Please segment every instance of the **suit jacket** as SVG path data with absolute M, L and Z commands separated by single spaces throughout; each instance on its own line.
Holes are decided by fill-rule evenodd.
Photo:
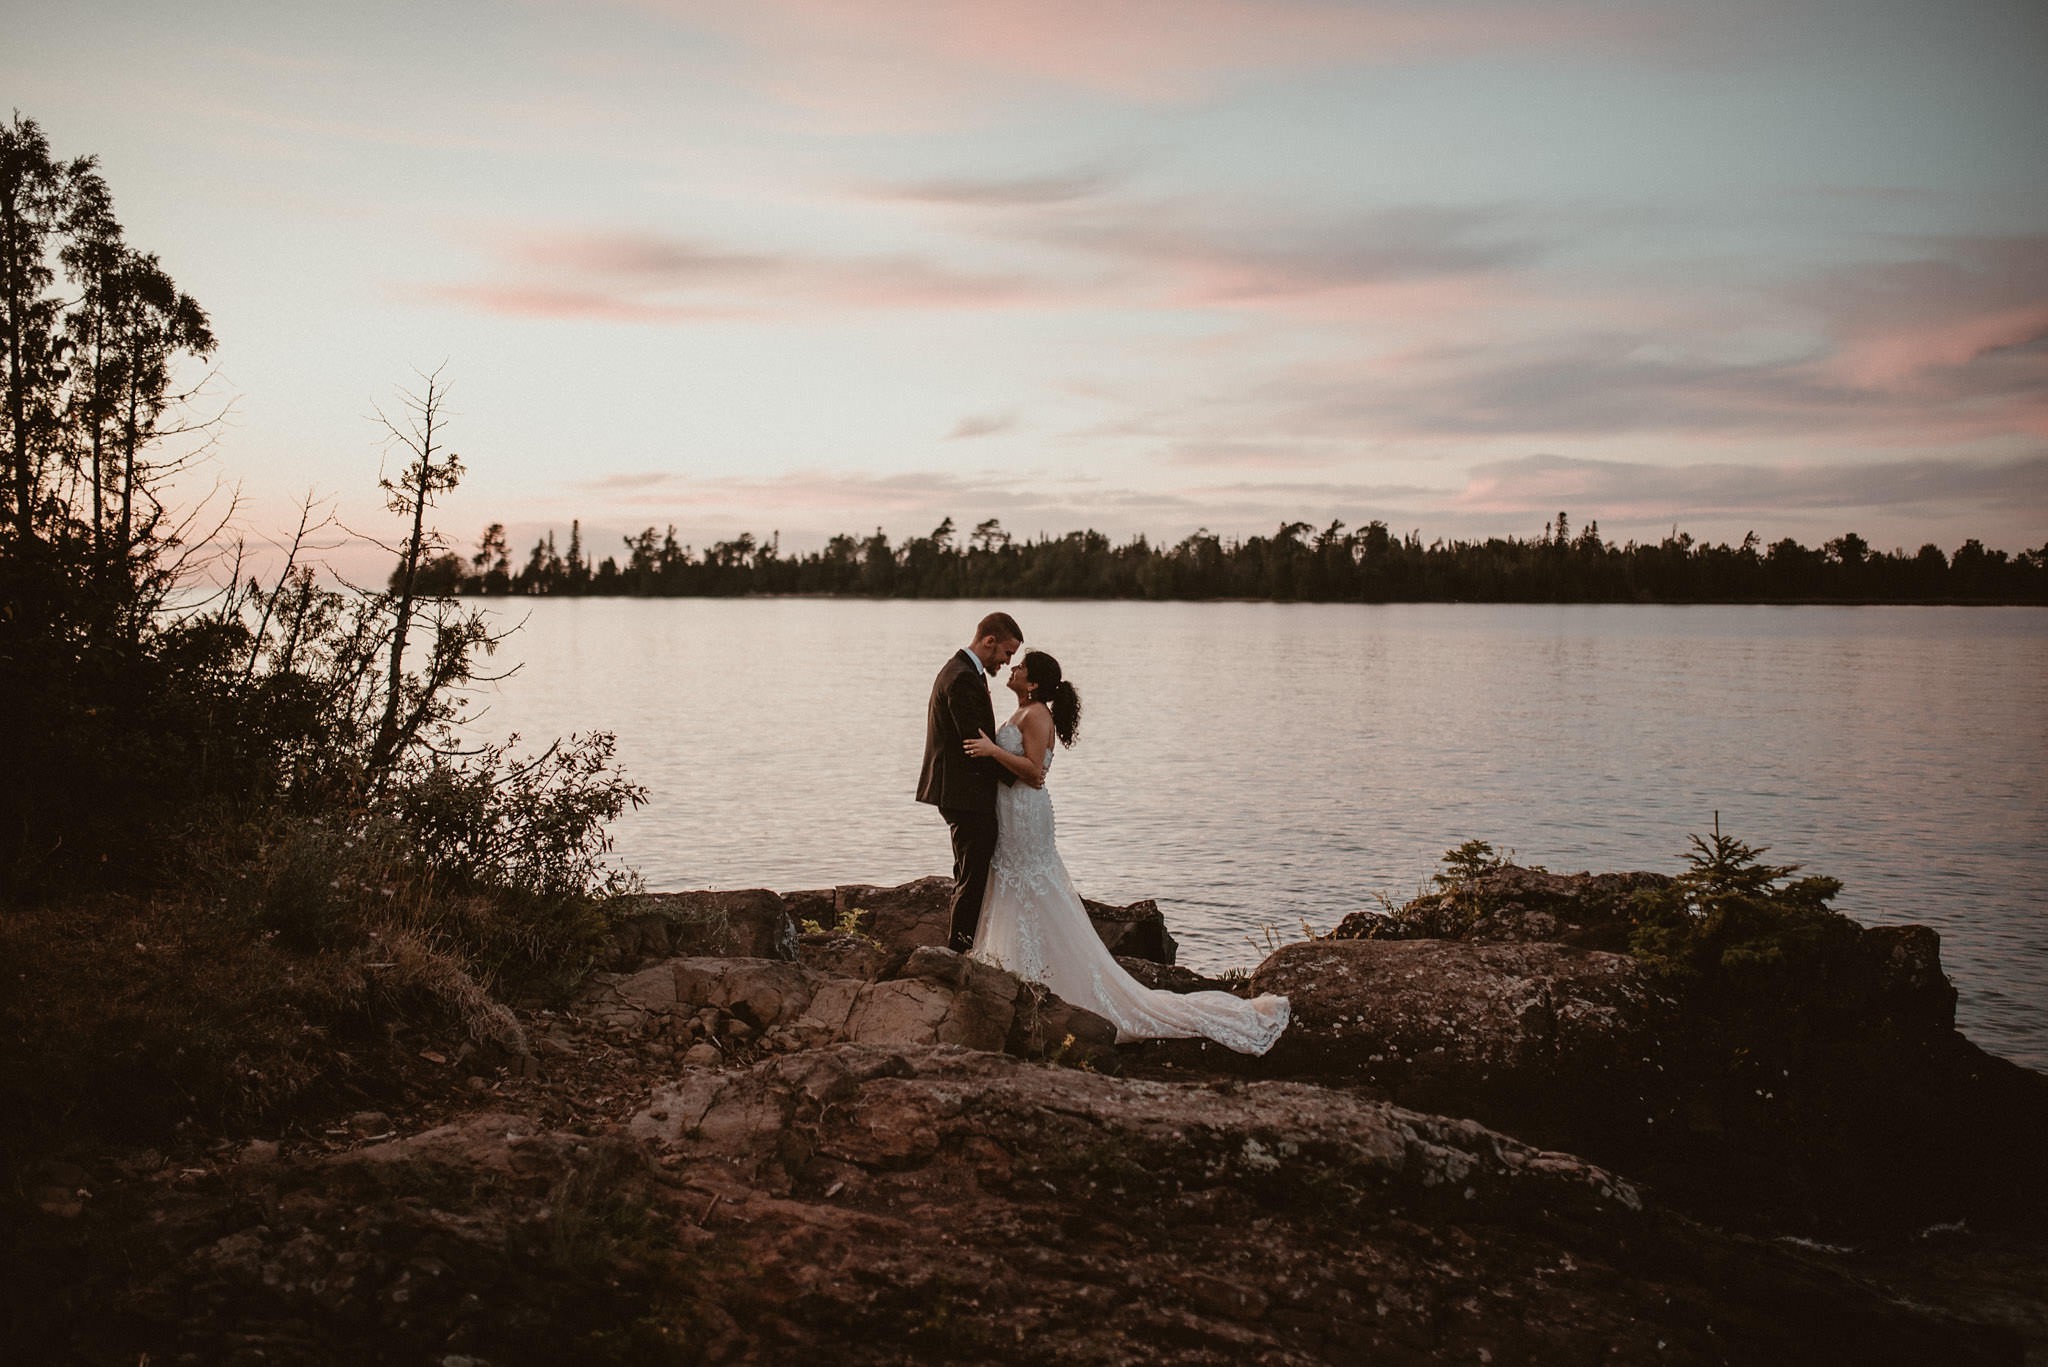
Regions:
M 986 731 L 992 738 L 996 728 L 987 683 L 975 662 L 964 649 L 956 652 L 936 676 L 928 705 L 925 755 L 916 795 L 917 801 L 947 808 L 993 812 L 998 783 L 1014 782 L 1014 775 L 996 760 L 968 757 L 963 750 L 964 741 Z

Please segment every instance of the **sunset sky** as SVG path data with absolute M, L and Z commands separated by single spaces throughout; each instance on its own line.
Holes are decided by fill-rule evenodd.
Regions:
M 210 312 L 222 342 L 212 394 L 232 403 L 211 472 L 242 487 L 249 530 L 274 531 L 306 490 L 335 498 L 349 523 L 377 529 L 375 404 L 444 360 L 467 478 L 441 520 L 464 546 L 492 519 L 525 540 L 576 515 L 599 556 L 624 532 L 674 522 L 687 542 L 780 531 L 785 550 L 880 526 L 897 538 L 996 516 L 1013 532 L 1269 533 L 1281 520 L 1385 522 L 1432 537 L 1538 533 L 1560 507 L 1616 538 L 1864 535 L 1881 547 L 1978 538 L 2014 551 L 2048 542 L 2048 15 L 2040 0 L 1360 4 L 1313 0 L 527 0 L 341 4 L 0 2 L 0 102 L 40 121 L 59 155 L 97 153 L 127 227 Z

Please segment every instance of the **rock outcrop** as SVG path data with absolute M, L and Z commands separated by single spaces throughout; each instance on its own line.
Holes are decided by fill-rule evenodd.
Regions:
M 2032 1197 L 1984 1147 L 2015 1135 L 2034 1076 L 1960 1084 L 1968 1044 L 1937 1027 L 1950 999 L 1931 933 L 1908 927 L 1843 940 L 1855 971 L 1817 989 L 1818 1021 L 1769 1056 L 1849 1062 L 1845 1081 L 1780 1080 L 1785 1102 L 1742 1111 L 1721 1051 L 1786 1017 L 1710 1013 L 1638 958 L 1611 949 L 1632 874 L 1584 886 L 1546 876 L 1516 881 L 1521 910 L 1467 917 L 1468 940 L 1408 934 L 1473 909 L 1439 904 L 1361 935 L 1284 946 L 1245 980 L 1217 982 L 1144 956 L 1124 960 L 1155 986 L 1287 993 L 1295 1022 L 1270 1055 L 1251 1060 L 1191 1041 L 1116 1046 L 1109 1022 L 924 939 L 943 932 L 943 880 L 808 893 L 679 894 L 624 904 L 610 962 L 570 1005 L 520 1013 L 535 1054 L 520 1068 L 448 1064 L 447 1090 L 305 1130 L 181 1153 L 46 1160 L 24 1170 L 3 1216 L 16 1277 L 0 1289 L 19 1360 L 475 1364 L 829 1362 L 1295 1363 L 1558 1362 L 2018 1364 L 2048 1347 L 2048 1249 L 2019 1226 L 1999 1245 L 1956 1227 L 1971 1268 L 1908 1239 L 1856 1250 L 1778 1237 L 1829 1218 L 1879 1163 L 1891 1164 L 1890 1230 L 1994 1182 L 2015 1210 Z M 1971 1131 L 1937 1151 L 1917 1118 L 1850 1132 L 1819 1101 L 1863 1105 L 1886 1078 L 1902 1117 L 1969 1099 Z M 1172 958 L 1155 906 L 1093 910 L 1112 947 Z M 1859 1052 L 1840 1039 L 1850 1005 L 1876 1009 Z M 1694 1221 L 1733 1211 L 1750 1234 Z
M 575 1009 L 602 1027 L 636 1038 L 655 1037 L 712 1043 L 721 1061 L 743 1049 L 750 1055 L 848 1042 L 881 1045 L 949 1044 L 1039 1058 L 1054 1050 L 1077 1057 L 1098 1057 L 1115 1044 L 1115 1027 L 1104 1020 L 1002 970 L 934 945 L 898 956 L 871 977 L 859 978 L 769 959 L 697 957 L 666 960 L 629 974 L 596 974 Z
M 781 894 L 762 889 L 698 891 L 621 896 L 606 906 L 612 928 L 605 956 L 605 967 L 620 973 L 659 959 L 691 955 L 727 955 L 790 960 L 802 957 L 807 933 L 813 956 L 850 950 L 843 938 L 834 946 L 822 936 L 855 937 L 881 949 L 882 955 L 949 942 L 952 880 L 944 876 L 931 876 L 896 885 L 853 884 Z M 1155 901 L 1147 899 L 1123 907 L 1084 898 L 1093 925 L 1115 955 L 1172 966 L 1178 948 Z
M 1345 917 L 1330 934 L 1335 939 L 1449 939 L 1483 941 L 1550 940 L 1582 947 L 1626 951 L 1631 927 L 1629 901 L 1637 892 L 1670 887 L 1671 876 L 1648 872 L 1554 874 L 1507 863 L 1443 891 L 1417 897 L 1391 913 L 1364 910 Z
M 1652 1182 L 1669 1198 L 1714 1217 L 1851 1231 L 1912 1228 L 1963 1218 L 1994 1224 L 2048 1217 L 2048 1167 L 2032 1156 L 2048 1126 L 2048 1079 L 1985 1054 L 1954 1030 L 1955 990 L 1941 969 L 1938 934 L 1923 925 L 1867 927 L 1838 916 L 1798 948 L 1798 968 L 1716 976 L 1654 971 L 1624 954 L 1638 925 L 1639 894 L 1667 890 L 1673 880 L 1651 873 L 1557 875 L 1508 865 L 1394 911 L 1351 916 L 1327 940 L 1284 948 L 1254 976 L 1260 991 L 1300 990 L 1308 1021 L 1275 1054 L 1333 1082 L 1348 1078 L 1415 1105 L 1444 1106 L 1588 1155 Z M 1399 984 L 1379 977 L 1328 1025 L 1330 986 L 1341 999 L 1354 965 L 1404 961 L 1429 965 Z M 1556 1020 L 1557 1056 L 1539 1050 L 1507 1072 L 1463 1061 L 1499 1058 L 1544 1035 Z M 1540 991 L 1529 1030 L 1496 1011 Z M 1430 1052 L 1418 1067 L 1410 1061 L 1416 1043 Z M 1400 1059 L 1378 1047 L 1383 1038 L 1400 1047 Z
M 2018 1364 L 2017 1336 L 1902 1302 L 1840 1270 L 1828 1254 L 1725 1235 L 1653 1209 L 1632 1184 L 1594 1165 L 1483 1128 L 1305 1084 L 1130 1081 L 951 1046 L 835 1045 L 663 1083 L 622 1124 L 576 1134 L 498 1104 L 412 1133 L 335 1153 L 303 1152 L 164 1181 L 153 1228 L 116 1280 L 93 1287 L 97 1312 L 73 1348 L 86 1361 L 162 1360 L 329 1362 L 973 1362 L 1150 1363 L 1553 1362 Z
M 1657 1069 L 1675 1022 L 1675 1005 L 1629 956 L 1542 943 L 1463 944 L 1443 941 L 1315 941 L 1282 947 L 1252 975 L 1251 991 L 1289 996 L 1294 1022 L 1263 1066 L 1269 1073 L 1367 1085 L 1416 1107 L 1482 1119 L 1545 1145 L 1566 1146 L 1618 1125 L 1640 1126 L 1669 1110 Z
M 767 890 L 747 890 L 636 894 L 614 900 L 605 908 L 612 928 L 607 959 L 614 969 L 625 969 L 649 960 L 692 954 L 723 954 L 788 960 L 796 957 L 798 925 L 780 894 Z

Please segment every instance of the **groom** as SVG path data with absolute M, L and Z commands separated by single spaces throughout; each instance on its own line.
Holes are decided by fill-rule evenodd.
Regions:
M 963 742 L 996 729 L 987 685 L 993 671 L 1009 663 L 1022 642 L 1022 631 L 1010 615 L 997 611 L 979 621 L 972 644 L 956 652 L 938 673 L 929 699 L 925 751 L 916 800 L 937 806 L 952 835 L 955 889 L 951 902 L 950 947 L 964 954 L 972 948 L 997 837 L 996 784 L 1015 782 L 1015 775 L 994 760 L 966 756 Z

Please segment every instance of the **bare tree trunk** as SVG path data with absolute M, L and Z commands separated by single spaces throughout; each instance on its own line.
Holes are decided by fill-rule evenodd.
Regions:
M 103 469 L 104 441 L 104 308 L 95 308 L 90 361 L 92 372 L 89 420 L 91 424 L 90 449 L 92 488 L 92 545 L 95 561 L 104 564 L 105 556 L 104 476 Z
M 23 325 L 21 315 L 26 306 L 26 283 L 19 279 L 15 258 L 20 248 L 19 236 L 22 231 L 19 208 L 12 193 L 0 193 L 0 243 L 7 250 L 5 296 L 9 367 L 7 381 L 7 397 L 12 439 L 10 456 L 14 487 L 14 512 L 18 534 L 24 543 L 32 538 L 33 484 L 29 459 L 26 398 L 27 378 L 22 356 Z
M 395 579 L 394 626 L 390 642 L 384 708 L 371 754 L 371 769 L 380 775 L 395 763 L 408 734 L 400 719 L 405 654 L 417 598 L 417 580 L 427 538 L 423 515 L 437 492 L 453 486 L 460 473 L 459 461 L 452 455 L 437 466 L 436 434 L 444 392 L 436 372 L 427 376 L 424 394 L 410 402 L 415 415 L 410 432 L 401 432 L 386 419 L 386 426 L 416 458 L 396 484 L 387 482 L 391 508 L 410 515 L 410 527 Z
M 125 560 L 132 545 L 136 450 L 139 444 L 139 393 L 135 377 L 131 374 L 128 389 L 128 403 L 124 431 L 120 495 L 120 517 L 114 551 Z

